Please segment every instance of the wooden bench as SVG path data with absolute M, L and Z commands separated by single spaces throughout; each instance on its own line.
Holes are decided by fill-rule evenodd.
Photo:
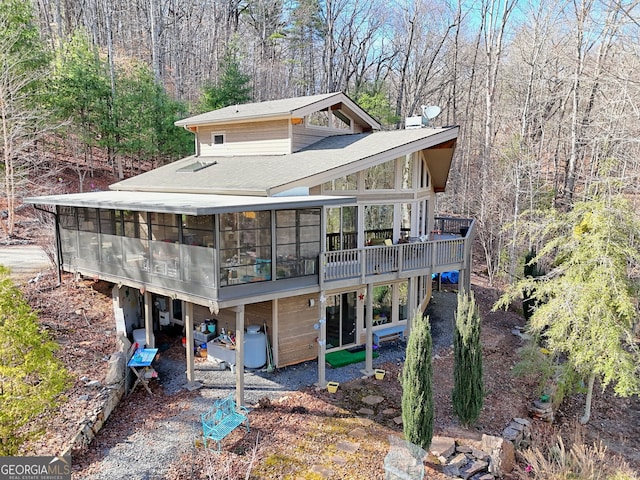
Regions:
M 388 339 L 385 337 L 398 336 L 404 340 L 404 332 L 406 328 L 406 325 L 392 325 L 387 327 L 379 329 L 373 331 L 373 343 L 377 346 L 379 346 L 382 339 Z
M 246 424 L 247 433 L 249 429 L 248 408 L 241 406 L 236 406 L 232 393 L 230 395 L 224 398 L 216 400 L 210 410 L 205 413 L 201 414 L 204 443 L 205 448 L 207 448 L 207 441 L 212 440 L 217 442 L 217 452 L 221 452 L 221 441 L 237 427 L 244 423 Z

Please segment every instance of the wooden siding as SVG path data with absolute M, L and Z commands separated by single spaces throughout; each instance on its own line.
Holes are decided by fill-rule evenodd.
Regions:
M 335 134 L 339 132 L 346 133 L 350 132 L 329 129 L 308 127 L 304 125 L 293 125 L 292 142 L 292 151 L 296 152 L 324 138 Z
M 257 155 L 278 155 L 290 153 L 290 147 L 288 119 L 238 124 L 228 124 L 211 127 L 207 126 L 198 129 L 199 154 L 203 156 Z M 224 145 L 212 146 L 212 133 L 220 133 L 225 135 Z
M 245 305 L 245 327 L 252 325 L 259 325 L 262 329 L 265 322 L 270 332 L 273 324 L 272 319 L 272 312 L 271 301 L 252 304 Z M 208 308 L 195 305 L 194 308 L 194 316 L 196 319 L 200 316 L 197 312 L 203 310 L 208 316 L 203 318 L 213 318 L 217 319 L 218 331 L 222 328 L 229 330 L 235 331 L 235 311 L 232 309 L 221 309 L 217 315 L 210 314 Z
M 285 366 L 316 359 L 318 354 L 318 347 L 316 339 L 319 335 L 319 331 L 314 329 L 314 324 L 318 322 L 318 306 L 309 307 L 309 302 L 312 298 L 317 301 L 317 295 L 303 295 L 279 299 L 278 304 L 278 337 L 277 342 L 279 353 L 279 359 L 277 367 Z

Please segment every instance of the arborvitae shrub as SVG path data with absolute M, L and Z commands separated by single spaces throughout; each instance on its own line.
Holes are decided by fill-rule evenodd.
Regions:
M 459 292 L 458 297 L 458 305 L 455 317 L 454 342 L 454 385 L 452 399 L 454 412 L 464 426 L 468 426 L 474 423 L 479 416 L 483 403 L 482 352 L 480 339 L 481 321 L 473 293 Z
M 434 413 L 432 387 L 432 341 L 429 318 L 423 316 L 420 312 L 416 312 L 413 319 L 412 327 L 407 346 L 405 363 L 401 376 L 401 382 L 403 390 L 402 397 L 402 414 L 404 435 L 406 440 L 428 451 L 433 435 L 433 425 Z

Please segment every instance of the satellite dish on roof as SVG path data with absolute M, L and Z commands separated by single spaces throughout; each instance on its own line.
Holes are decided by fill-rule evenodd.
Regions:
M 424 106 L 423 104 L 422 109 L 423 125 L 429 125 L 430 121 L 438 116 L 441 112 L 441 108 L 438 106 Z

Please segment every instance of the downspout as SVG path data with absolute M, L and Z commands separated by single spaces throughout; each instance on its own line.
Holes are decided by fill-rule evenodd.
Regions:
M 62 256 L 60 236 L 58 217 L 57 210 L 54 212 L 49 211 L 34 205 L 34 209 L 50 214 L 54 215 L 55 229 L 56 255 L 55 261 L 56 265 L 57 275 L 57 283 L 56 287 L 60 287 L 62 282 L 61 269 L 61 262 Z

